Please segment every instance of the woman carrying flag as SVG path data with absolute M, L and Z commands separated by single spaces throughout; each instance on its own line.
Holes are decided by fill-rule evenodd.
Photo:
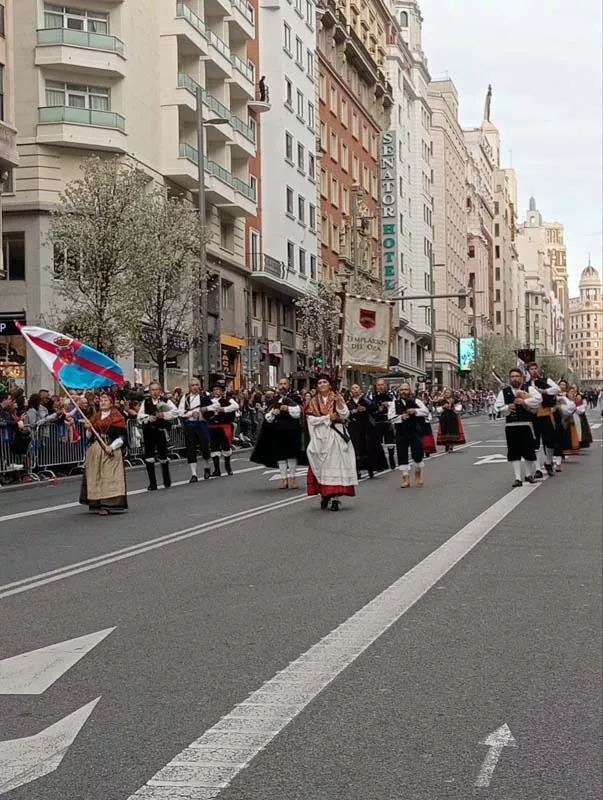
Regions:
M 99 401 L 100 409 L 90 420 L 82 419 L 90 441 L 86 454 L 85 467 L 80 496 L 80 503 L 88 505 L 90 512 L 103 516 L 124 511 L 128 508 L 124 460 L 122 451 L 126 441 L 126 423 L 124 417 L 115 406 L 113 397 L 107 392 L 101 392 Z

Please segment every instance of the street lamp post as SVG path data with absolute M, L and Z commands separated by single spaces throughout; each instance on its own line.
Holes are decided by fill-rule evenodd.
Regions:
M 198 153 L 197 170 L 198 205 L 200 234 L 198 271 L 195 280 L 195 286 L 193 310 L 193 370 L 201 372 L 203 387 L 206 392 L 209 387 L 209 341 L 208 318 L 208 280 L 207 257 L 207 232 L 205 186 L 204 178 L 205 156 L 204 129 L 206 124 L 228 124 L 229 120 L 224 118 L 218 118 L 205 120 L 203 113 L 203 88 L 197 84 L 196 95 L 197 135 L 197 149 Z

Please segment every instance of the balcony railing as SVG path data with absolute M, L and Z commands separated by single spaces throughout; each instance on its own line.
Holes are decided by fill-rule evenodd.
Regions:
M 176 2 L 176 17 L 185 18 L 204 38 L 209 39 L 205 24 L 184 2 Z
M 198 88 L 201 88 L 202 92 L 203 102 L 222 119 L 226 119 L 231 121 L 231 113 L 227 106 L 226 106 L 214 97 L 206 92 L 193 78 L 181 72 L 178 76 L 178 84 L 179 88 L 184 88 L 196 95 Z
M 237 192 L 243 195 L 251 201 L 255 203 L 256 198 L 254 189 L 248 184 L 242 180 L 234 176 L 223 167 L 215 162 L 204 158 L 204 167 L 205 171 L 214 176 Z M 195 164 L 198 164 L 198 149 L 187 143 L 180 143 L 180 157 L 186 158 Z
M 230 60 L 230 49 L 222 39 L 216 34 L 210 30 L 206 31 L 208 38 L 209 42 L 228 60 Z
M 280 279 L 284 277 L 286 271 L 284 263 L 269 255 L 264 254 L 263 261 L 263 271 Z
M 231 0 L 231 5 L 239 10 L 246 19 L 252 24 L 254 24 L 254 10 L 249 4 L 244 2 L 244 0 Z
M 43 124 L 54 123 L 70 123 L 84 125 L 117 129 L 125 132 L 125 118 L 121 115 L 115 112 L 70 107 L 66 106 L 48 106 L 39 108 L 39 123 Z
M 256 139 L 255 136 L 255 129 L 245 123 L 239 118 L 233 115 L 231 119 L 231 123 L 234 129 L 239 131 L 241 133 L 251 142 L 255 144 Z
M 56 44 L 63 44 L 113 52 L 123 56 L 124 52 L 124 45 L 122 41 L 115 36 L 76 30 L 65 28 L 46 28 L 37 30 L 37 40 L 39 45 Z
M 241 60 L 237 55 L 231 54 L 231 62 L 234 68 L 245 76 L 249 81 L 254 82 L 254 71 L 253 67 L 246 63 Z

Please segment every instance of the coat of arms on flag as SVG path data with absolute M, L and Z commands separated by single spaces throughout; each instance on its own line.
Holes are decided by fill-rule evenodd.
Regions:
M 361 326 L 366 329 L 370 329 L 375 327 L 376 323 L 376 311 L 371 309 L 361 308 L 359 312 L 359 321 Z

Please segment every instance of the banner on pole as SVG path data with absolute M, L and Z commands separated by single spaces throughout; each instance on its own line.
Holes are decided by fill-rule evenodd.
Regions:
M 380 370 L 388 372 L 392 329 L 392 307 L 390 303 L 347 295 L 344 300 L 343 311 L 341 366 L 371 371 Z

